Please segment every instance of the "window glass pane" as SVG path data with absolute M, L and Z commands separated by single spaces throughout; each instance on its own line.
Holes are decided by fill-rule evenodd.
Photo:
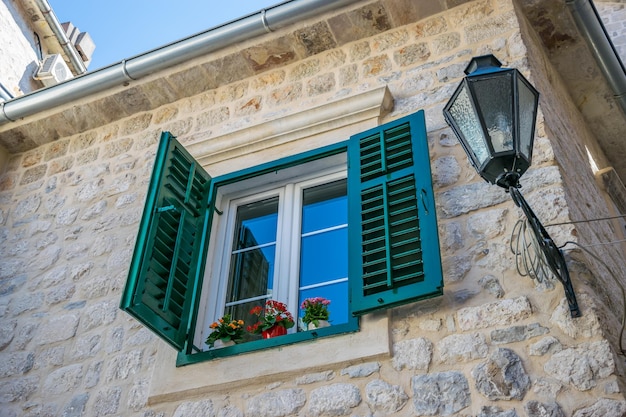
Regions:
M 331 301 L 329 307 L 331 324 L 347 323 L 348 317 L 348 263 L 347 198 L 346 179 L 303 190 L 303 197 L 300 264 L 300 288 L 298 306 L 305 298 L 316 297 L 322 297 Z M 298 311 L 301 318 L 304 312 Z
M 226 307 L 225 314 L 230 314 L 233 319 L 239 320 L 243 320 L 246 326 L 250 325 L 254 323 L 258 320 L 258 316 L 250 314 L 251 309 L 258 306 L 264 306 L 266 298 L 263 299 L 247 302 Z M 248 341 L 260 339 L 261 335 L 251 334 L 246 332 L 244 336 L 244 341 Z
M 268 199 L 240 206 L 237 209 L 237 215 L 235 233 L 235 238 L 233 241 L 233 250 L 247 248 L 274 242 L 276 241 L 276 235 L 278 215 L 278 197 L 274 197 Z
M 328 305 L 329 315 L 329 322 L 333 325 L 345 323 L 348 321 L 348 283 L 347 279 L 340 282 L 335 282 L 328 285 L 312 288 L 304 289 L 299 291 L 299 300 L 298 305 L 299 307 L 306 298 L 321 297 L 326 298 L 332 302 Z M 299 312 L 299 317 L 302 318 L 304 313 L 301 309 Z
M 271 290 L 275 259 L 278 208 L 278 196 L 270 199 L 239 206 L 237 212 L 234 241 L 229 271 L 229 281 L 226 302 L 229 303 L 265 295 Z
M 346 180 L 342 180 L 311 188 L 304 190 L 303 195 L 302 234 L 343 224 L 347 224 L 347 201 Z
M 302 237 L 301 243 L 300 280 L 300 286 L 307 286 L 322 282 L 348 277 L 348 261 L 347 257 L 348 239 L 348 234 L 347 227 L 324 232 L 319 234 L 310 235 Z

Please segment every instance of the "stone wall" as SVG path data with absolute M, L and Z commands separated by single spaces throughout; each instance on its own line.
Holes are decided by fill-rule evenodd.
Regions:
M 571 320 L 560 283 L 534 281 L 518 275 L 509 246 L 514 225 L 521 215 L 504 191 L 483 182 L 471 168 L 441 114 L 470 57 L 492 52 L 507 66 L 517 66 L 543 88 L 553 88 L 546 80 L 556 77 L 545 64 L 529 59 L 512 2 L 505 0 L 481 0 L 462 5 L 441 14 L 312 57 L 151 111 L 145 112 L 12 156 L 0 187 L 0 417 L 29 416 L 76 416 L 187 417 L 391 415 L 526 416 L 622 416 L 626 409 L 616 370 L 615 341 L 608 343 L 603 299 L 595 293 L 596 266 L 587 267 L 584 257 L 576 261 L 572 276 L 584 317 Z M 125 281 L 160 131 L 171 130 L 182 142 L 190 144 L 386 85 L 394 96 L 395 106 L 382 123 L 424 108 L 426 113 L 446 288 L 443 297 L 390 310 L 391 355 L 364 362 L 358 358 L 344 364 L 248 381 L 241 386 L 159 402 L 150 396 L 154 366 L 175 366 L 159 362 L 160 354 L 171 349 L 117 307 Z M 567 221 L 583 210 L 607 211 L 586 169 L 574 182 L 567 174 L 587 164 L 582 150 L 563 162 L 555 132 L 568 121 L 547 116 L 547 108 L 566 119 L 577 117 L 569 107 L 557 105 L 568 96 L 558 93 L 539 117 L 533 168 L 523 177 L 525 195 L 544 223 Z M 568 240 L 611 239 L 615 232 L 608 228 L 591 229 L 568 225 L 549 229 L 557 244 Z M 256 366 L 246 354 L 224 359 L 237 372 Z M 330 355 L 334 352 L 317 352 L 312 341 L 311 354 Z M 275 363 L 279 367 L 281 349 L 275 349 Z M 529 49 L 535 46 L 531 37 L 525 40 Z M 220 164 L 205 166 L 209 173 Z M 571 195 L 580 201 L 572 207 Z M 574 138 L 581 133 L 568 131 Z

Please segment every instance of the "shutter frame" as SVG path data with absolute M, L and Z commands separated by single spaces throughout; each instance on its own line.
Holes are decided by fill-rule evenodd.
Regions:
M 163 132 L 156 155 L 155 161 L 127 281 L 119 307 L 134 317 L 177 350 L 182 352 L 187 341 L 191 318 L 204 267 L 203 261 L 206 251 L 208 225 L 211 217 L 208 202 L 211 178 L 199 164 L 169 132 Z
M 351 137 L 348 148 L 349 252 L 350 311 L 356 316 L 383 309 L 441 295 L 443 291 L 443 278 L 426 130 L 423 110 L 416 113 Z

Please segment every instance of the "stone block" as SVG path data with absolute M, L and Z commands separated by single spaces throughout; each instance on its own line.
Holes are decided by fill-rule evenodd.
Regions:
M 71 314 L 61 315 L 52 317 L 39 328 L 38 334 L 36 339 L 38 345 L 44 345 L 73 338 L 76 333 L 79 321 L 78 316 Z
M 122 391 L 121 387 L 115 387 L 99 391 L 96 395 L 93 402 L 92 407 L 93 412 L 86 413 L 95 417 L 116 414 L 119 408 Z M 201 413 L 196 415 L 202 415 Z
M 334 73 L 328 73 L 313 78 L 307 82 L 306 86 L 307 90 L 307 95 L 310 97 L 326 93 L 334 90 L 336 82 Z
M 622 417 L 626 412 L 626 402 L 607 398 L 600 398 L 590 406 L 581 408 L 574 412 L 573 417 L 586 417 L 590 416 L 597 417 Z
M 474 333 L 472 334 L 456 334 L 445 337 L 436 344 L 436 348 L 439 357 L 439 361 L 443 363 L 450 364 L 461 363 L 484 358 L 487 356 L 489 349 L 484 335 L 480 333 Z
M 82 335 L 76 338 L 76 340 L 70 354 L 72 359 L 76 361 L 86 359 L 86 358 L 95 356 L 102 348 L 102 335 L 98 334 L 89 334 L 87 335 Z
M 69 403 L 63 408 L 63 412 L 62 417 L 79 417 L 83 416 L 83 413 L 85 409 L 86 404 L 89 398 L 89 393 L 84 393 L 75 396 L 71 399 Z
M 37 292 L 35 293 L 30 293 L 17 295 L 12 298 L 9 307 L 9 311 L 13 316 L 17 316 L 27 311 L 31 311 L 40 308 L 43 304 L 44 298 L 44 294 L 41 292 Z
M 370 362 L 367 363 L 356 365 L 345 368 L 341 370 L 341 375 L 347 375 L 351 378 L 358 378 L 370 376 L 370 375 L 379 371 L 381 366 L 380 362 Z
M 124 154 L 122 153 L 127 152 L 133 147 L 133 139 L 129 138 L 125 138 L 115 142 L 109 143 L 104 146 L 102 154 L 102 158 L 112 158 L 119 155 Z
M 312 56 L 327 50 L 334 49 L 337 45 L 328 25 L 327 22 L 319 22 L 309 26 L 295 31 L 294 35 L 303 47 L 305 51 L 305 56 Z
M 291 415 L 296 415 L 306 402 L 306 393 L 301 389 L 289 389 L 272 392 L 268 392 L 250 398 L 247 402 L 246 415 L 252 415 L 260 417 L 283 417 Z
M 559 405 L 555 402 L 547 403 L 542 403 L 538 401 L 533 401 L 528 402 L 524 404 L 524 408 L 528 416 L 529 417 L 567 417 L 563 411 Z
M 350 11 L 346 13 L 332 17 L 327 21 L 337 41 L 338 45 L 342 45 L 359 40 L 364 37 L 375 35 L 391 29 L 391 23 L 386 10 L 380 2 L 375 2 L 358 9 Z
M 368 383 L 365 388 L 365 400 L 370 407 L 374 412 L 383 412 L 387 414 L 391 414 L 395 413 L 403 408 L 409 398 L 399 385 L 392 385 L 380 379 L 376 379 Z
M 74 156 L 67 156 L 51 161 L 48 165 L 48 175 L 54 175 L 63 172 L 67 171 L 73 167 L 75 160 Z
M 5 353 L 0 355 L 0 378 L 2 378 L 24 374 L 33 368 L 34 360 L 34 354 L 31 352 L 18 351 L 20 352 L 15 352 Z
M 371 42 L 372 48 L 374 52 L 378 53 L 383 52 L 390 49 L 395 48 L 401 47 L 407 43 L 409 39 L 409 35 L 408 31 L 404 29 L 396 30 L 389 31 L 375 37 Z
M 401 67 L 405 67 L 427 62 L 427 60 L 431 55 L 431 51 L 426 43 L 416 43 L 401 48 L 394 52 L 393 57 L 395 63 Z
M 308 415 L 315 417 L 325 416 L 329 415 L 334 416 L 348 415 L 352 413 L 352 409 L 358 406 L 361 402 L 361 395 L 357 386 L 345 383 L 339 383 L 321 387 L 311 391 L 308 405 Z
M 382 74 L 390 72 L 392 68 L 392 63 L 387 55 L 380 55 L 375 57 L 369 58 L 363 61 L 362 65 L 362 69 L 364 77 L 378 76 Z
M 47 161 L 66 155 L 68 151 L 70 142 L 69 140 L 57 140 L 49 145 L 46 150 L 44 156 L 44 160 Z
M 121 125 L 120 129 L 119 134 L 124 136 L 129 135 L 140 132 L 144 130 L 149 126 L 152 119 L 152 113 L 148 112 L 130 118 L 124 121 Z
M 485 239 L 490 240 L 504 233 L 506 216 L 509 211 L 506 207 L 501 209 L 496 209 L 486 210 L 470 215 L 468 219 L 467 226 L 470 233 L 478 239 Z
M 335 373 L 332 371 L 325 371 L 323 372 L 314 373 L 310 374 L 307 374 L 297 378 L 295 381 L 296 385 L 304 385 L 319 382 L 329 381 L 335 378 Z
M 585 343 L 572 348 L 564 349 L 556 353 L 545 363 L 544 368 L 547 374 L 565 384 L 568 384 L 580 391 L 587 391 L 595 387 L 601 379 L 609 377 L 615 372 L 615 364 L 611 350 L 608 341 L 603 340 L 597 342 Z
M 257 46 L 253 46 L 241 52 L 246 60 L 248 66 L 252 68 L 254 72 L 262 72 L 271 69 L 277 68 L 293 62 L 297 59 L 298 54 L 294 48 L 294 38 L 288 37 L 275 39 Z
M 445 416 L 454 414 L 464 409 L 471 404 L 469 384 L 465 376 L 459 372 L 450 371 L 450 372 L 435 373 L 415 376 L 412 377 L 413 403 L 415 413 L 420 416 L 427 415 L 432 416 L 437 415 L 441 415 Z
M 397 342 L 393 346 L 393 355 L 392 364 L 394 368 L 399 371 L 405 368 L 411 370 L 420 370 L 427 371 L 431 361 L 433 349 L 432 342 L 424 338 L 417 338 Z
M 548 333 L 549 329 L 540 325 L 539 323 L 532 323 L 534 324 L 527 325 L 515 326 L 504 329 L 497 329 L 492 331 L 490 336 L 491 336 L 492 343 L 497 344 L 512 343 L 522 341 Z
M 35 213 L 38 211 L 41 205 L 41 197 L 38 195 L 30 195 L 25 198 L 18 201 L 13 212 L 16 219 L 22 219 Z
M 488 292 L 497 298 L 502 298 L 505 293 L 498 279 L 492 275 L 486 275 L 479 280 L 479 284 Z
M 296 83 L 283 86 L 274 90 L 270 93 L 268 97 L 268 101 L 271 106 L 280 106 L 288 104 L 298 100 L 302 97 L 302 86 L 300 83 Z
M 184 402 L 179 405 L 174 413 L 174 417 L 183 417 L 206 416 L 213 416 L 215 412 L 213 402 L 210 400 L 202 400 L 195 402 Z
M 214 80 L 215 85 L 217 86 L 229 84 L 249 77 L 250 76 L 255 75 L 253 69 L 245 57 L 245 53 L 238 51 L 237 52 L 217 59 L 202 65 L 207 72 Z
M 444 257 L 442 261 L 442 265 L 444 272 L 445 281 L 450 282 L 458 282 L 463 280 L 472 267 L 472 258 L 470 254 L 462 254 L 460 255 L 448 256 Z
M 502 410 L 502 408 L 495 406 L 482 406 L 480 412 L 477 417 L 519 417 L 515 409 L 509 410 Z
M 10 379 L 7 381 L 0 384 L 0 404 L 5 404 L 14 402 L 23 401 L 29 398 L 31 394 L 37 390 L 39 386 L 39 377 L 33 375 L 15 379 Z
M 436 159 L 433 163 L 433 168 L 432 177 L 434 186 L 439 187 L 443 187 L 455 184 L 460 177 L 461 169 L 455 157 L 451 155 L 447 155 Z
M 83 369 L 82 364 L 74 364 L 56 370 L 49 373 L 45 379 L 42 389 L 43 395 L 51 397 L 69 392 L 74 392 L 83 380 Z
M 493 352 L 488 359 L 475 367 L 471 373 L 478 391 L 483 395 L 490 400 L 522 400 L 525 396 L 531 384 L 530 379 L 523 367 L 521 359 L 513 350 L 501 348 Z
M 46 295 L 46 302 L 50 305 L 57 304 L 69 300 L 74 295 L 76 288 L 74 284 L 67 284 L 62 286 L 57 287 L 50 291 Z
M 123 380 L 127 379 L 132 375 L 138 374 L 142 366 L 143 356 L 143 350 L 132 350 L 132 351 L 114 356 L 109 362 L 106 379 L 107 383 L 116 380 Z
M 415 26 L 415 34 L 417 38 L 427 37 L 440 34 L 448 30 L 448 26 L 446 21 L 443 16 L 439 16 L 427 19 L 418 22 Z
M 149 391 L 150 381 L 146 379 L 142 379 L 135 382 L 130 390 L 128 398 L 128 407 L 132 410 L 137 411 L 141 411 L 147 404 Z
M 576 318 L 572 318 L 566 298 L 563 298 L 559 304 L 555 309 L 550 319 L 551 323 L 556 325 L 567 335 L 575 339 L 582 337 L 588 338 L 601 335 L 602 331 L 599 319 L 595 312 L 597 308 L 593 299 L 587 293 L 577 293 L 577 300 L 583 316 Z
M 466 331 L 497 326 L 505 325 L 517 322 L 526 318 L 532 314 L 532 309 L 529 300 L 523 296 L 513 299 L 506 299 L 474 307 L 469 307 L 461 309 L 457 312 L 457 321 L 461 330 Z
M 15 331 L 17 323 L 17 320 L 2 320 L 0 323 L 0 351 L 7 347 L 13 339 L 15 335 Z

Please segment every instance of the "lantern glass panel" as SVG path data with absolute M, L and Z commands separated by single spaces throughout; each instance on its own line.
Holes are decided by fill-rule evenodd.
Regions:
M 491 140 L 492 146 L 495 153 L 510 151 L 514 150 L 513 113 L 512 72 L 500 72 L 494 76 L 472 80 L 472 89 L 486 128 Z
M 520 141 L 519 152 L 523 155 L 530 161 L 532 152 L 532 148 L 534 133 L 534 127 L 537 93 L 523 81 L 519 80 L 518 83 L 519 105 L 519 127 Z
M 489 156 L 489 152 L 479 120 L 468 94 L 467 84 L 463 83 L 459 92 L 454 102 L 449 109 L 449 113 L 456 123 L 475 157 L 478 166 L 482 165 Z

